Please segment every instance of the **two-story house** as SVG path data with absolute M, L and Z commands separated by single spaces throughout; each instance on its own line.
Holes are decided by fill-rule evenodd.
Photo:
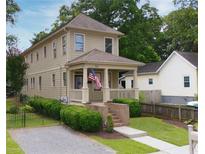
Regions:
M 25 57 L 25 61 L 29 64 L 26 74 L 26 83 L 22 91 L 24 93 L 30 96 L 36 95 L 48 98 L 55 98 L 59 99 L 65 96 L 70 101 L 75 101 L 84 103 L 93 102 L 106 102 L 118 97 L 129 97 L 136 98 L 138 97 L 137 82 L 137 67 L 144 64 L 119 56 L 119 40 L 123 33 L 109 27 L 83 14 L 80 14 L 66 24 L 50 34 L 46 37 L 33 45 L 21 54 Z M 124 70 L 134 71 L 134 87 L 131 89 L 119 89 L 118 80 L 120 71 L 126 71 Z M 93 69 L 100 80 L 102 87 L 101 89 L 97 89 L 95 83 L 88 78 L 89 70 Z

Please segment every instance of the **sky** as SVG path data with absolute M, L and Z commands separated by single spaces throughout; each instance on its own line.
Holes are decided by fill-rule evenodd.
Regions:
M 72 2 L 76 1 L 74 0 L 16 0 L 21 9 L 21 10 L 17 15 L 17 21 L 15 25 L 13 26 L 9 24 L 7 24 L 7 34 L 13 34 L 17 36 L 19 40 L 18 45 L 19 49 L 23 51 L 24 50 L 31 46 L 30 40 L 33 38 L 34 34 L 46 29 L 50 29 L 51 25 L 56 19 L 59 13 L 59 7 L 65 4 L 70 6 Z M 163 16 L 176 9 L 177 9 L 173 4 L 172 0 L 148 0 L 150 1 L 150 5 L 156 7 L 158 10 L 160 15 Z M 144 4 L 147 0 L 141 0 L 140 5 Z

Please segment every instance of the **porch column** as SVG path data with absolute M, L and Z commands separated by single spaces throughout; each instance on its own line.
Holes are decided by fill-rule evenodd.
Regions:
M 133 71 L 133 83 L 134 95 L 135 99 L 139 99 L 139 93 L 137 83 L 137 69 L 136 69 L 134 70 Z
M 88 89 L 88 85 L 87 81 L 88 83 L 87 76 L 87 67 L 84 67 L 83 70 L 83 80 L 82 95 L 82 103 L 88 103 L 89 99 Z
M 108 70 L 106 67 L 104 70 L 104 78 L 103 93 L 103 101 L 104 103 L 110 100 L 110 92 L 109 83 Z

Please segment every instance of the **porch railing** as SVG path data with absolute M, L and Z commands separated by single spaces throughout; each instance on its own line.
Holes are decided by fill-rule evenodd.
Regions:
M 80 89 L 72 89 L 68 92 L 70 92 L 70 101 L 78 101 L 76 102 L 82 101 L 82 90 Z
M 135 96 L 135 90 L 133 89 L 110 89 L 110 100 L 114 99 L 115 98 L 134 98 Z

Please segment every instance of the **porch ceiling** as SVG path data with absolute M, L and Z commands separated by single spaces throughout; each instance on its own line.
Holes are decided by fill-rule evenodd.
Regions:
M 97 49 L 94 49 L 90 51 L 70 61 L 66 63 L 66 66 L 71 66 L 81 64 L 104 64 L 115 65 L 120 66 L 118 65 L 125 66 L 130 66 L 135 67 L 145 65 L 142 63 L 137 61 L 131 60 L 127 58 L 114 55 L 101 51 Z

